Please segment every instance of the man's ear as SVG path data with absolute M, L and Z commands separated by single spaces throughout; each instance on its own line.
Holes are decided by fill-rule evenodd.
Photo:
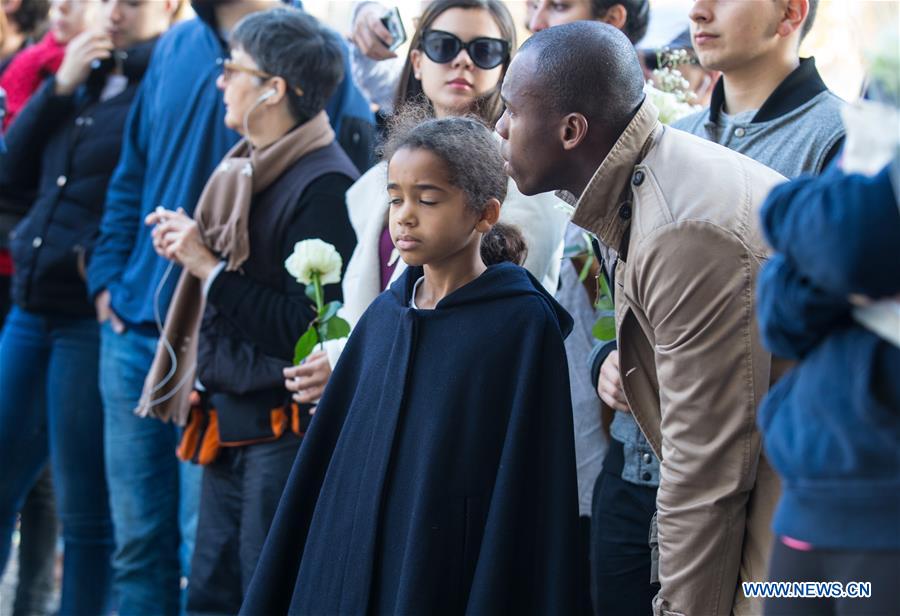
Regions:
M 608 24 L 622 31 L 627 21 L 628 11 L 622 4 L 616 4 L 607 9 L 603 16 L 598 19 L 603 22 Z
M 559 130 L 559 135 L 562 146 L 564 150 L 572 150 L 579 146 L 586 138 L 588 133 L 589 125 L 587 118 L 580 113 L 570 113 L 563 117 Z
M 803 24 L 809 12 L 809 0 L 787 0 L 781 20 L 776 27 L 776 33 L 780 36 L 785 38 L 802 29 Z
M 481 215 L 481 219 L 477 223 L 475 229 L 482 233 L 487 233 L 499 220 L 501 208 L 501 204 L 499 200 L 492 198 L 485 204 L 485 208 Z

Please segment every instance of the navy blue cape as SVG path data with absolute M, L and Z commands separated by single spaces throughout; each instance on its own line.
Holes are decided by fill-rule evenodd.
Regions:
M 572 318 L 523 268 L 501 263 L 443 299 L 433 310 L 409 309 L 410 291 L 423 270 L 412 267 L 370 306 L 353 332 L 328 385 L 295 462 L 241 611 L 245 615 L 303 614 L 576 613 L 578 512 L 572 414 L 563 338 L 571 331 Z

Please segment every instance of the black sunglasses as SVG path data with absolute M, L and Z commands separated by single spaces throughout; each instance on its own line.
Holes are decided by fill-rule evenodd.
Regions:
M 506 61 L 509 55 L 509 43 L 500 39 L 485 37 L 478 37 L 466 43 L 456 36 L 448 32 L 437 30 L 428 30 L 423 34 L 420 46 L 427 57 L 433 62 L 442 64 L 451 62 L 464 48 L 475 66 L 486 70 L 495 68 Z

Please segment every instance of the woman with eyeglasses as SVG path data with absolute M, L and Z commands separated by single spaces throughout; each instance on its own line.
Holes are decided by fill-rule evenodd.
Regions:
M 291 364 L 295 344 L 316 313 L 305 287 L 286 271 L 284 263 L 298 241 L 315 238 L 334 245 L 346 263 L 356 243 L 343 195 L 359 174 L 336 140 L 324 107 L 343 77 L 341 42 L 313 17 L 291 7 L 255 12 L 241 20 L 230 34 L 231 58 L 225 61 L 217 85 L 224 92 L 225 124 L 243 136 L 211 175 L 191 219 L 182 212 L 158 211 L 147 217 L 157 254 L 183 267 L 140 405 L 148 413 L 187 425 L 178 450 L 179 458 L 203 465 L 196 540 L 188 589 L 187 611 L 194 614 L 232 614 L 238 611 L 310 416 L 308 407 L 297 408 L 283 386 L 282 368 Z M 326 285 L 326 301 L 341 299 L 339 287 Z
M 436 0 L 427 7 L 412 38 L 395 99 L 397 110 L 412 105 L 423 105 L 437 118 L 472 114 L 491 128 L 503 112 L 499 86 L 516 46 L 514 21 L 500 0 Z M 347 193 L 347 205 L 358 241 L 343 280 L 344 306 L 341 314 L 353 325 L 376 297 L 403 273 L 406 266 L 391 242 L 387 227 L 389 204 L 386 188 L 386 163 L 381 163 L 368 171 Z M 518 227 L 527 245 L 527 256 L 523 266 L 552 293 L 556 289 L 562 252 L 562 240 L 567 217 L 553 205 L 559 202 L 552 194 L 524 197 L 510 179 L 506 198 L 501 209 L 500 221 Z M 325 352 L 313 353 L 303 365 L 285 369 L 286 386 L 298 402 L 313 403 L 321 396 L 346 342 L 342 339 L 325 343 Z

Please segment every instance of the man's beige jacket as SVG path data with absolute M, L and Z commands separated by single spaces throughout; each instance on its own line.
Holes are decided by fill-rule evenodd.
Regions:
M 625 394 L 639 426 L 662 463 L 657 501 L 661 591 L 654 601 L 655 614 L 697 616 L 761 613 L 761 603 L 744 598 L 741 581 L 765 581 L 771 541 L 770 522 L 779 491 L 778 480 L 764 458 L 755 421 L 758 404 L 784 369 L 761 345 L 754 307 L 755 280 L 768 251 L 760 232 L 758 211 L 770 189 L 785 180 L 778 173 L 736 152 L 658 123 L 658 110 L 649 101 L 644 103 L 593 177 L 576 204 L 573 222 L 595 233 L 603 244 L 619 253 L 614 275 L 616 319 L 620 365 Z

